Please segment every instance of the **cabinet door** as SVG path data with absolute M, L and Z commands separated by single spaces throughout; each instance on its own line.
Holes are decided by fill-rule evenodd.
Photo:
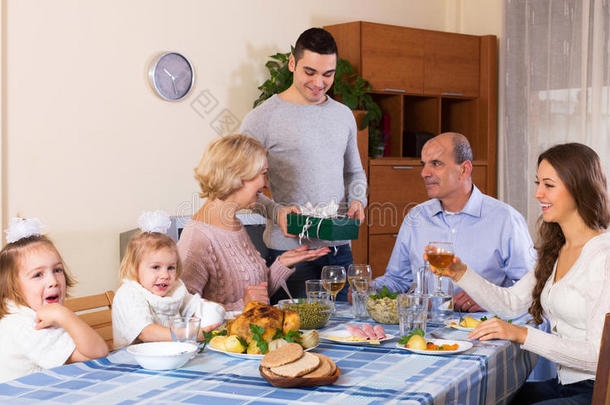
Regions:
M 383 90 L 387 89 L 400 90 L 410 93 L 423 93 L 424 61 L 424 35 L 422 30 L 371 23 L 362 23 L 361 40 L 361 54 L 362 68 L 361 75 L 369 81 L 374 90 Z
M 425 34 L 424 77 L 424 94 L 452 94 L 476 97 L 479 93 L 480 39 L 475 36 L 428 31 Z
M 487 166 L 473 166 L 472 177 L 472 181 L 483 194 L 487 194 Z
M 392 252 L 396 239 L 397 234 L 383 234 L 381 235 L 371 235 L 369 239 L 369 262 L 372 268 L 373 278 L 379 277 L 384 274 Z
M 404 218 L 410 208 L 428 199 L 423 180 L 420 175 L 421 167 L 417 164 L 398 164 L 385 166 L 370 165 L 370 194 L 369 215 L 370 233 L 374 234 L 387 233 L 397 233 Z

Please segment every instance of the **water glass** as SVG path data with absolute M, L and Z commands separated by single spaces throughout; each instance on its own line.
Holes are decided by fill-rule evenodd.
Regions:
M 397 298 L 398 302 L 398 315 L 400 332 L 401 336 L 405 336 L 416 329 L 421 329 L 425 334 L 428 310 L 429 298 L 427 295 L 417 294 L 399 294 Z
M 318 279 L 312 279 L 310 280 L 306 280 L 305 283 L 306 295 L 308 299 L 313 299 L 318 298 L 320 293 L 324 293 L 329 294 L 323 287 L 322 280 Z
M 170 319 L 170 330 L 171 336 L 173 341 L 192 343 L 196 344 L 198 335 L 200 329 L 200 325 L 201 319 L 197 317 L 186 317 L 178 316 Z
M 446 320 L 454 318 L 453 305 L 453 298 L 454 288 L 452 280 L 447 277 L 440 277 L 430 276 L 431 287 L 430 291 L 434 291 L 430 295 L 430 312 L 429 317 L 431 321 L 443 323 Z
M 431 272 L 428 264 L 426 261 L 425 265 L 419 267 L 415 270 L 414 277 L 414 283 L 416 283 L 416 287 L 413 292 L 416 294 L 428 294 L 428 292 L 434 290 L 429 289 L 428 283 L 429 283 Z
M 355 319 L 365 319 L 369 317 L 368 311 L 366 308 L 366 304 L 369 295 L 368 291 L 362 292 L 354 290 L 352 292 L 352 314 Z

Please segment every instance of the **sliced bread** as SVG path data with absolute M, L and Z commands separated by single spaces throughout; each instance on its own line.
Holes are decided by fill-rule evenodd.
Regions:
M 320 358 L 310 353 L 305 352 L 301 358 L 291 363 L 276 367 L 271 368 L 271 371 L 276 374 L 285 377 L 290 377 L 292 378 L 299 377 L 310 372 L 314 370 L 318 367 L 320 362 Z
M 302 376 L 305 378 L 326 377 L 330 375 L 332 368 L 330 362 L 333 362 L 328 357 L 317 353 L 311 353 L 316 356 L 320 359 L 320 363 L 318 367 L 314 370 Z
M 261 361 L 261 366 L 269 368 L 282 366 L 290 363 L 294 362 L 303 357 L 304 352 L 302 346 L 296 343 L 288 343 L 266 354 Z

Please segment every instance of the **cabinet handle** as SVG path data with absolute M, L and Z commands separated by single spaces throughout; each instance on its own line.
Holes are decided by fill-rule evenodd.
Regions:
M 443 91 L 442 96 L 463 96 L 463 93 L 459 92 L 444 92 Z
M 389 88 L 385 88 L 384 91 L 395 92 L 405 93 L 406 91 L 402 89 Z
M 394 238 L 397 238 L 398 234 L 392 234 L 393 239 Z
M 401 170 L 410 170 L 415 168 L 412 166 L 392 166 L 392 169 Z

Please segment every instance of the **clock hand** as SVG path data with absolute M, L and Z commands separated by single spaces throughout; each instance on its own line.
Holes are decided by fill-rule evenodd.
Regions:
M 177 96 L 178 94 L 175 82 L 175 80 L 172 76 L 172 83 L 175 95 Z
M 163 68 L 163 70 L 172 80 L 173 82 L 175 79 L 175 77 L 165 68 Z

